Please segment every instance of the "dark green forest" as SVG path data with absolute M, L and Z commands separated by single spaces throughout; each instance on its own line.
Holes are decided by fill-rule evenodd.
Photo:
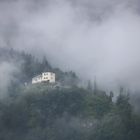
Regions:
M 12 49 L 4 49 L 0 48 L 0 63 L 4 62 L 13 63 L 17 65 L 20 71 L 14 73 L 14 79 L 10 81 L 10 83 L 7 89 L 7 97 L 0 99 L 0 140 L 140 140 L 140 113 L 135 113 L 133 105 L 130 104 L 130 99 L 129 94 L 123 93 L 123 90 L 120 90 L 119 96 L 116 97 L 116 101 L 113 101 L 113 93 L 112 91 L 108 94 L 95 86 L 93 86 L 88 83 L 87 86 L 83 87 L 78 86 L 80 80 L 78 76 L 72 71 L 68 72 L 64 72 L 57 68 L 52 67 L 45 57 L 41 60 L 39 60 L 30 54 L 23 52 L 16 51 Z M 39 74 L 44 71 L 51 71 L 56 73 L 56 80 L 64 86 L 54 88 L 50 86 L 43 83 L 33 85 L 30 83 L 33 76 Z M 27 85 L 24 85 L 26 81 Z M 3 91 L 0 91 L 2 95 Z

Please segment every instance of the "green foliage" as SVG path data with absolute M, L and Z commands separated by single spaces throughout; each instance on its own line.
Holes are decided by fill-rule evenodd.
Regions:
M 106 95 L 101 95 L 95 94 L 97 95 L 88 95 L 86 99 L 86 112 L 87 114 L 97 118 L 102 118 L 104 115 L 105 114 L 109 112 L 111 110 L 112 106 L 112 102 L 110 101 L 108 96 Z
M 94 88 L 89 81 L 87 89 L 79 88 L 77 85 L 79 80 L 75 73 L 71 71 L 69 72 L 63 72 L 57 68 L 52 68 L 45 56 L 42 61 L 35 59 L 32 55 L 18 52 L 12 50 L 0 49 L 0 55 L 1 61 L 13 61 L 17 63 L 20 67 L 21 73 L 15 73 L 16 80 L 10 81 L 11 83 L 8 88 L 8 97 L 7 97 L 0 101 L 0 140 L 58 140 L 140 140 L 140 115 L 134 113 L 133 108 L 129 102 L 129 96 L 124 94 L 123 93 L 123 88 L 120 89 L 120 94 L 115 102 L 112 101 L 113 96 L 113 92 L 110 92 L 110 95 L 107 95 L 105 91 L 100 90 L 97 86 L 96 81 L 94 83 Z M 56 73 L 57 79 L 63 86 L 60 88 L 56 88 L 50 85 L 42 84 L 30 85 L 24 86 L 23 82 L 29 82 L 34 75 L 39 74 L 43 71 L 48 71 L 50 70 Z
M 125 140 L 139 140 L 140 119 L 139 115 L 135 115 L 132 111 L 132 107 L 129 103 L 128 96 L 120 95 L 115 104 L 110 100 L 110 96 L 103 94 L 89 94 L 89 91 L 81 88 L 75 87 L 72 88 L 50 89 L 46 86 L 41 84 L 34 86 L 20 87 L 19 92 L 16 96 L 10 96 L 4 100 L 0 101 L 0 139 L 10 140 L 11 138 L 15 140 L 17 139 L 26 140 L 42 140 L 46 139 L 53 140 L 66 140 L 64 139 L 73 140 Z

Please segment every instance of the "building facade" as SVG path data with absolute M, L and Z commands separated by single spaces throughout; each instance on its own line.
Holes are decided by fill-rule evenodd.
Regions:
M 32 84 L 41 83 L 55 83 L 55 73 L 51 72 L 43 72 L 43 73 L 39 75 L 34 77 L 33 79 L 32 77 Z

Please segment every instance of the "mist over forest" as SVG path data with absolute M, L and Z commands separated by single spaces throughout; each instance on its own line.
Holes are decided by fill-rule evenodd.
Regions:
M 116 97 L 114 92 L 112 91 L 107 92 L 99 87 L 97 82 L 95 80 L 93 85 L 91 81 L 81 85 L 81 79 L 72 71 L 65 72 L 58 68 L 52 67 L 45 57 L 41 60 L 28 53 L 17 51 L 13 49 L 1 48 L 0 51 L 0 76 L 1 80 L 0 87 L 0 139 L 5 140 L 10 140 L 12 139 L 17 140 L 21 139 L 22 140 L 66 140 L 64 139 L 73 140 L 121 140 L 139 140 L 140 119 L 139 100 L 136 96 L 130 96 L 132 95 L 131 91 L 126 90 L 122 87 L 119 88 L 118 96 Z M 45 71 L 50 71 L 56 73 L 56 83 L 53 84 L 49 83 L 40 83 L 32 84 L 31 80 L 35 76 Z
M 140 128 L 140 65 L 140 38 L 140 0 L 52 0 L 0 0 L 0 139 L 3 140 L 85 140 L 139 140 L 140 136 L 139 132 Z M 56 73 L 56 84 L 48 84 L 44 83 L 32 84 L 33 77 L 47 71 Z
M 140 67 L 139 48 L 140 43 L 139 38 L 140 31 L 139 26 L 140 22 L 139 7 L 139 0 L 92 0 L 60 0 L 62 1 L 54 0 L 53 1 L 47 0 L 1 0 L 0 3 L 0 42 L 1 46 L 14 48 L 20 50 L 24 50 L 31 53 L 40 58 L 44 55 L 46 55 L 51 64 L 66 71 L 73 70 L 81 77 L 86 80 L 90 79 L 90 80 L 94 81 L 95 77 L 103 88 L 110 89 L 110 88 L 115 89 L 121 86 L 121 85 L 136 91 L 139 90 L 139 71 Z

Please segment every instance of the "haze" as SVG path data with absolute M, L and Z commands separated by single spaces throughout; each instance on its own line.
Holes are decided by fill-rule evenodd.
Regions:
M 73 70 L 83 79 L 87 80 L 89 79 L 93 81 L 96 76 L 96 78 L 101 87 L 108 89 L 118 87 L 121 85 L 132 89 L 140 90 L 139 84 L 140 82 L 140 41 L 139 37 L 140 35 L 140 19 L 139 10 L 140 2 L 137 0 L 120 0 L 118 1 L 112 0 L 62 0 L 46 0 L 0 0 L 0 47 L 9 47 L 26 51 L 31 53 L 40 58 L 45 54 L 54 67 L 59 67 L 64 70 Z

